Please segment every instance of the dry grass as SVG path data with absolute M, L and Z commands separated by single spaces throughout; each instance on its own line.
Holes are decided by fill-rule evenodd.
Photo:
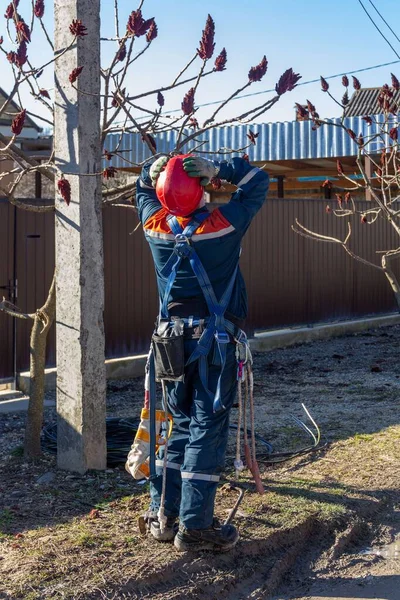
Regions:
M 304 442 L 283 414 L 289 404 L 293 411 L 299 402 L 298 389 L 307 387 L 307 405 L 332 441 L 329 446 L 314 454 L 262 470 L 267 492 L 262 496 L 257 495 L 250 480 L 245 475 L 240 481 L 247 491 L 235 521 L 241 531 L 241 541 L 234 551 L 225 556 L 178 554 L 171 545 L 159 545 L 140 535 L 136 521 L 147 506 L 147 490 L 133 482 L 122 469 L 73 477 L 56 469 L 53 458 L 48 456 L 35 465 L 26 465 L 18 455 L 3 457 L 1 465 L 0 536 L 0 598 L 29 600 L 61 598 L 78 600 L 139 598 L 160 599 L 267 598 L 300 557 L 309 560 L 336 543 L 336 536 L 353 522 L 378 522 L 383 511 L 396 502 L 400 477 L 398 407 L 397 384 L 398 366 L 388 367 L 374 388 L 368 365 L 377 358 L 369 355 L 374 339 L 382 354 L 382 340 L 397 345 L 400 332 L 392 340 L 377 332 L 375 338 L 351 337 L 257 357 L 258 405 L 258 424 L 260 432 L 272 439 L 278 450 Z M 310 370 L 310 364 L 323 372 L 323 360 L 335 353 L 345 356 L 346 344 L 359 357 L 344 369 L 330 359 L 329 375 L 321 381 L 320 372 Z M 236 494 L 223 485 L 218 492 L 218 513 L 223 519 L 236 500 Z M 48 471 L 54 472 L 56 478 L 48 485 L 37 485 L 38 477 Z M 367 354 L 360 352 L 367 339 Z

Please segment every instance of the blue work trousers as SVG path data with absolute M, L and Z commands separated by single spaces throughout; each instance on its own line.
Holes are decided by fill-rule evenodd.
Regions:
M 221 398 L 225 409 L 217 413 L 213 413 L 213 400 L 206 391 L 200 378 L 197 360 L 185 368 L 185 382 L 166 382 L 168 394 L 168 409 L 173 418 L 173 429 L 168 443 L 165 512 L 166 516 L 179 516 L 180 522 L 188 529 L 204 529 L 212 525 L 214 514 L 214 502 L 220 474 L 224 466 L 229 429 L 229 413 L 235 399 L 237 387 L 237 368 L 234 343 L 228 343 L 226 364 L 222 374 L 221 389 Z M 156 460 L 157 477 L 151 481 L 151 510 L 159 510 L 162 485 L 163 448 Z M 215 394 L 222 367 L 213 364 L 215 354 L 211 351 L 208 358 L 208 389 Z M 189 357 L 196 346 L 198 340 L 185 340 L 185 359 Z

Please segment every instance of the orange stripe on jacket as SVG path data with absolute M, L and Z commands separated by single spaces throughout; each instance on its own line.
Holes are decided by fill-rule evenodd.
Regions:
M 230 222 L 222 215 L 219 209 L 215 209 L 210 215 L 198 228 L 195 235 L 199 235 L 213 233 L 232 227 Z M 144 229 L 150 231 L 158 233 L 171 233 L 171 229 L 167 221 L 169 214 L 165 208 L 162 208 L 149 218 L 144 225 Z M 177 219 L 182 228 L 185 228 L 192 218 L 188 217 L 177 217 Z

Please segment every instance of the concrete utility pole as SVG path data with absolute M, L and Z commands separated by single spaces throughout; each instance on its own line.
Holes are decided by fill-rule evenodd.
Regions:
M 60 53 L 72 40 L 69 25 L 78 18 L 87 28 L 87 36 L 77 38 L 76 44 L 55 63 L 55 163 L 64 173 L 71 185 L 71 202 L 68 207 L 62 200 L 56 187 L 56 278 L 57 312 L 56 316 L 57 358 L 58 463 L 59 467 L 82 473 L 89 469 L 102 469 L 106 467 L 104 330 L 103 317 L 104 303 L 102 222 L 101 205 L 101 176 L 93 174 L 101 171 L 100 115 L 100 0 L 55 0 L 55 54 Z M 69 81 L 69 75 L 75 67 L 84 67 L 76 85 L 87 94 L 78 94 Z

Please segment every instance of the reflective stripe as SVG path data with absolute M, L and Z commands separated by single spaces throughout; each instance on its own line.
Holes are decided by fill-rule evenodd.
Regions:
M 236 229 L 231 225 L 230 226 L 215 232 L 205 233 L 194 234 L 191 239 L 195 242 L 195 241 L 199 241 L 216 238 L 221 237 L 230 233 Z
M 212 475 L 201 473 L 188 472 L 182 471 L 181 473 L 182 479 L 186 479 L 203 480 L 208 481 L 217 482 L 221 479 L 219 475 Z
M 175 470 L 179 470 L 181 469 L 181 465 L 180 464 L 169 461 L 167 461 L 167 468 L 173 469 Z M 164 461 L 160 459 L 157 459 L 156 462 L 156 466 L 162 468 L 164 465 Z
M 154 237 L 159 239 L 170 240 L 175 241 L 175 236 L 171 233 L 172 234 L 167 233 L 163 233 L 144 228 L 144 234 L 150 237 Z
M 242 179 L 237 185 L 238 188 L 247 183 L 260 171 L 262 170 L 256 167 L 255 167 L 245 175 Z
M 232 225 L 217 231 L 206 233 L 194 234 L 191 239 L 195 242 L 205 240 L 217 238 L 224 236 L 236 230 Z M 147 236 L 160 239 L 167 240 L 175 241 L 175 235 L 169 233 L 154 231 L 145 227 L 144 232 Z

